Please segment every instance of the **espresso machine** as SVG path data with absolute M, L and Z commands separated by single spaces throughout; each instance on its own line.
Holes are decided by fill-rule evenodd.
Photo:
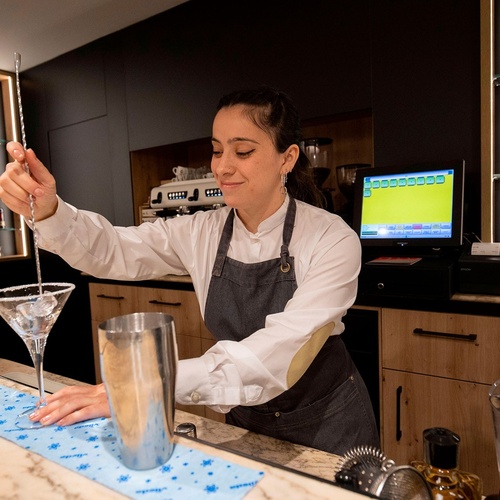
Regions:
M 220 208 L 225 205 L 223 194 L 213 177 L 200 178 L 174 182 L 166 182 L 153 188 L 150 195 L 149 207 L 142 210 L 142 221 L 153 221 L 160 217 L 163 218 L 168 218 L 191 214 L 200 210 L 208 210 Z

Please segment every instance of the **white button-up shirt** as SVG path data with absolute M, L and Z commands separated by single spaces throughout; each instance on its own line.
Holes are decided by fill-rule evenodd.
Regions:
M 204 404 L 225 413 L 237 405 L 252 405 L 264 403 L 286 390 L 308 366 L 328 336 L 343 333 L 344 327 L 341 318 L 355 300 L 361 260 L 361 248 L 357 235 L 340 217 L 297 200 L 297 212 L 289 250 L 295 261 L 295 271 L 298 288 L 282 313 L 268 315 L 264 327 L 240 342 L 220 341 L 200 357 L 179 362 L 176 389 L 176 401 L 183 404 Z M 203 316 L 212 269 L 223 228 L 230 209 L 226 208 L 143 224 L 137 227 L 114 227 L 103 217 L 94 213 L 76 209 L 60 200 L 56 215 L 36 224 L 40 247 L 59 255 L 72 266 L 96 277 L 120 280 L 150 280 L 169 274 L 190 274 Z M 278 211 L 260 224 L 256 233 L 250 233 L 236 215 L 228 256 L 245 263 L 253 263 L 279 257 L 285 216 L 288 203 L 288 198 Z

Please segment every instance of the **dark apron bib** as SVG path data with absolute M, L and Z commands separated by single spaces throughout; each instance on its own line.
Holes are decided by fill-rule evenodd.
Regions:
M 233 408 L 226 418 L 227 423 L 239 426 L 255 432 L 341 454 L 351 446 L 351 436 L 359 436 L 362 440 L 360 444 L 378 444 L 375 421 L 366 389 L 340 337 L 334 336 L 329 338 L 300 380 L 289 389 L 266 403 L 253 406 L 240 406 Z M 229 214 L 223 230 L 214 265 L 205 308 L 205 324 L 217 340 L 240 341 L 265 326 L 266 315 L 282 312 L 297 288 L 293 256 L 289 255 L 288 248 L 293 231 L 297 203 L 291 197 L 284 224 L 280 257 L 262 262 L 249 264 L 230 259 L 227 254 L 233 231 L 234 209 Z M 362 427 L 369 428 L 368 434 L 355 426 L 360 423 L 360 414 L 363 418 Z

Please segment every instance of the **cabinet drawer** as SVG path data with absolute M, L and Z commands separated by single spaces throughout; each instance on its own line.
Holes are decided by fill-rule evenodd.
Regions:
M 199 306 L 194 292 L 121 285 L 90 283 L 89 288 L 91 308 L 91 320 L 101 322 L 113 317 L 138 312 L 161 312 L 171 315 L 174 319 L 176 332 L 183 335 L 200 336 Z
M 493 383 L 499 376 L 498 362 L 497 357 L 500 350 L 500 322 L 499 318 L 467 315 L 388 309 L 383 308 L 382 313 L 382 353 L 383 367 L 393 369 L 489 384 Z
M 143 288 L 138 297 L 138 303 L 139 311 L 150 312 L 160 312 L 171 315 L 174 319 L 176 334 L 200 338 L 200 317 L 198 301 L 194 292 L 190 291 L 183 291 L 167 289 Z
M 138 297 L 142 288 L 138 287 L 94 283 L 90 283 L 89 288 L 91 311 L 91 320 L 101 322 L 117 316 L 133 313 L 138 311 L 137 307 Z

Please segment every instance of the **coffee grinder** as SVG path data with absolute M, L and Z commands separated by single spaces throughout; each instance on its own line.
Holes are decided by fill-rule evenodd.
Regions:
M 338 212 L 339 215 L 350 225 L 352 225 L 353 218 L 354 198 L 354 188 L 356 180 L 356 172 L 361 169 L 370 168 L 371 164 L 365 164 L 357 163 L 355 164 L 340 165 L 336 167 L 337 183 L 339 189 L 346 201 Z
M 331 159 L 331 147 L 333 140 L 330 138 L 317 137 L 305 139 L 300 144 L 302 148 L 309 160 L 312 174 L 316 186 L 322 193 L 325 199 L 326 205 L 325 207 L 328 211 L 333 212 L 333 201 L 331 192 L 332 188 L 323 188 L 323 185 L 329 176 L 331 171 L 330 163 Z

